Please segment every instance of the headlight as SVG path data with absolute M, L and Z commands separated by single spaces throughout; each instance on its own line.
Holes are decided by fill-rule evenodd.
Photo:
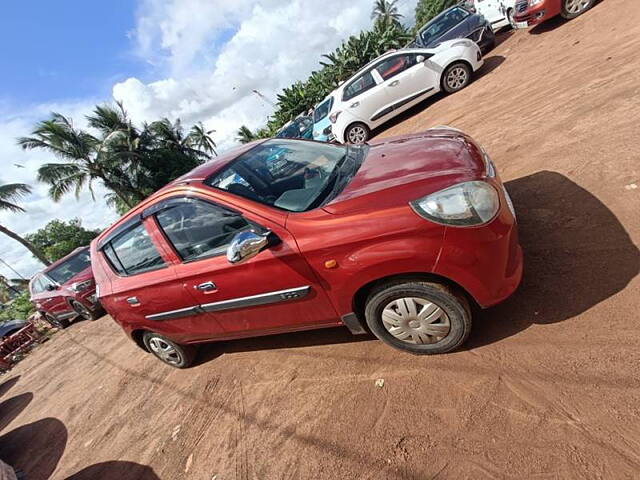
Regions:
M 71 290 L 75 292 L 80 292 L 85 290 L 91 286 L 93 284 L 93 280 L 85 280 L 87 281 L 73 283 L 70 287 L 70 291 Z
M 337 119 L 342 112 L 340 111 L 336 111 L 329 116 L 329 121 L 330 119 L 331 123 L 336 123 Z
M 499 210 L 499 199 L 497 191 L 488 183 L 481 181 L 471 181 L 455 185 L 417 200 L 410 202 L 411 206 L 417 214 L 426 219 L 440 224 L 458 226 L 474 226 L 484 224 L 493 219 Z

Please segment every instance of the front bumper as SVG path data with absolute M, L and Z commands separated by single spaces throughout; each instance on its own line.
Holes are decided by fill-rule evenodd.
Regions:
M 522 12 L 516 12 L 513 17 L 516 22 L 521 23 L 525 23 L 529 26 L 533 26 L 538 24 L 549 18 L 548 11 L 544 3 L 533 7 L 527 7 L 527 9 Z
M 469 293 L 481 307 L 485 308 L 497 304 L 509 297 L 517 288 L 521 280 L 523 271 L 523 254 L 519 244 L 516 220 L 509 207 L 507 195 L 500 182 L 496 180 L 495 187 L 499 190 L 501 205 L 497 216 L 489 223 L 483 226 L 466 228 L 447 227 L 444 235 L 443 246 L 434 272 L 457 283 Z

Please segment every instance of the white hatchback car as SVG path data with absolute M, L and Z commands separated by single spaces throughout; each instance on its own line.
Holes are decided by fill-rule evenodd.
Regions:
M 476 43 L 467 39 L 448 40 L 433 48 L 409 48 L 386 53 L 365 66 L 333 92 L 334 101 L 329 118 L 332 124 L 332 132 L 338 142 L 360 144 L 366 142 L 370 137 L 371 130 L 375 128 L 428 97 L 442 91 L 453 93 L 463 88 L 470 82 L 472 74 L 483 65 L 482 55 Z

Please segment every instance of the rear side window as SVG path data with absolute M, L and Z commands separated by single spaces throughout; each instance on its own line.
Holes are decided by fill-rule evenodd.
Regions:
M 116 272 L 121 275 L 132 275 L 160 268 L 166 265 L 150 238 L 144 226 L 139 222 L 137 225 L 127 230 L 114 238 L 102 248 L 103 252 Z
M 223 254 L 226 250 L 234 235 L 238 232 L 251 229 L 252 225 L 238 213 L 232 212 L 207 202 L 192 199 L 171 206 L 158 212 L 156 216 L 158 223 L 173 246 L 183 261 L 190 261 Z
M 406 54 L 402 55 L 397 55 L 386 59 L 375 67 L 376 69 L 383 79 L 385 80 L 389 79 L 415 65 L 416 63 L 416 56 L 412 54 Z
M 369 71 L 355 78 L 345 89 L 343 95 L 343 100 L 345 101 L 349 100 L 374 87 L 376 83 L 370 71 Z

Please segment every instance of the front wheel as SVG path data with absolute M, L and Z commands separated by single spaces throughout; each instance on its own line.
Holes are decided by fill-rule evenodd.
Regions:
M 466 299 L 449 288 L 436 283 L 413 281 L 389 284 L 373 291 L 367 299 L 365 310 L 366 321 L 372 332 L 382 341 L 395 348 L 415 354 L 433 354 L 446 353 L 459 347 L 467 338 L 471 329 L 471 318 L 469 305 Z
M 472 70 L 466 63 L 456 62 L 449 66 L 444 72 L 442 79 L 442 86 L 446 93 L 454 93 L 466 87 L 470 82 Z
M 144 343 L 148 350 L 164 363 L 176 368 L 186 368 L 191 365 L 197 353 L 197 347 L 189 345 L 184 345 L 178 344 L 156 333 L 150 332 L 145 332 L 143 339 Z
M 592 7 L 596 0 L 562 0 L 561 16 L 566 19 L 572 19 L 580 15 Z
M 69 325 L 69 320 L 65 319 L 59 319 L 52 315 L 47 313 L 44 313 L 43 315 L 46 321 L 54 328 L 60 329 L 64 329 L 68 327 Z
M 70 302 L 71 307 L 79 316 L 85 320 L 94 321 L 99 317 L 87 307 L 83 304 L 75 300 Z
M 353 144 L 364 144 L 370 137 L 370 130 L 366 124 L 360 123 L 354 123 L 349 126 L 345 132 L 345 142 Z
M 507 18 L 512 29 L 514 30 L 518 29 L 518 23 L 515 21 L 514 16 L 514 9 L 510 8 L 507 12 Z

